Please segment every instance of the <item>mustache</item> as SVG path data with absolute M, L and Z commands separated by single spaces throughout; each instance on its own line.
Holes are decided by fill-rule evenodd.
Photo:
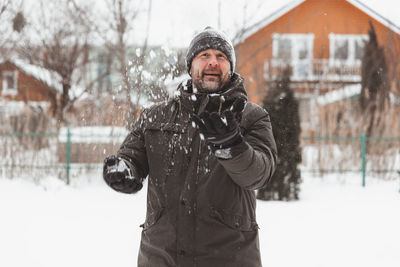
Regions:
M 211 70 L 206 70 L 202 72 L 202 77 L 204 77 L 206 75 L 211 75 L 220 77 L 222 76 L 222 72 L 221 71 Z

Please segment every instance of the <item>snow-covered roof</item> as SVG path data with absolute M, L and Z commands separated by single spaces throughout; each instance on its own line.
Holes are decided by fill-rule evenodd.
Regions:
M 323 95 L 317 97 L 317 103 L 320 105 L 324 105 L 322 106 L 329 104 L 349 98 L 356 95 L 359 95 L 361 91 L 361 84 L 355 84 L 351 85 L 347 85 L 341 88 L 327 93 Z
M 327 93 L 323 95 L 317 97 L 317 102 L 318 104 L 323 106 L 349 98 L 360 94 L 361 92 L 361 84 L 354 84 L 352 85 L 347 85 L 341 88 Z M 389 92 L 389 98 L 391 103 L 398 105 L 400 105 L 400 98 L 391 92 Z
M 21 113 L 26 106 L 27 105 L 31 107 L 38 108 L 40 107 L 41 109 L 46 110 L 49 106 L 49 102 L 43 101 L 26 101 L 28 102 L 20 101 L 16 101 L 6 100 L 0 97 L 0 115 L 8 117 L 8 116 L 17 115 Z
M 5 99 L 0 98 L 0 114 L 3 116 L 17 115 L 18 114 L 22 111 L 25 105 L 25 103 L 21 101 L 5 101 Z
M 290 11 L 304 2 L 306 0 L 295 0 L 285 5 L 276 11 L 272 13 L 257 23 L 249 27 L 244 34 L 242 38 L 239 42 L 241 42 L 271 23 L 283 15 Z M 390 29 L 400 35 L 400 28 L 388 19 L 379 14 L 378 13 L 361 2 L 357 0 L 346 0 L 351 4 L 378 21 Z
M 285 5 L 279 9 L 269 15 L 257 23 L 256 23 L 248 28 L 243 35 L 241 39 L 241 41 L 245 40 L 246 39 L 250 36 L 257 32 L 261 29 L 277 19 L 283 15 L 299 5 L 306 0 L 295 0 Z
M 400 27 L 394 24 L 393 22 L 386 18 L 381 15 L 374 10 L 369 7 L 360 1 L 358 0 L 346 0 L 350 3 L 365 13 L 378 21 L 390 29 L 398 34 L 400 34 Z
M 70 141 L 73 143 L 122 143 L 125 138 L 129 133 L 127 129 L 123 127 L 101 126 L 87 126 L 85 127 L 74 127 L 70 128 Z M 67 127 L 62 127 L 59 132 L 59 136 L 58 138 L 60 142 L 67 142 Z
M 59 92 L 62 92 L 62 79 L 60 75 L 55 72 L 39 66 L 30 64 L 22 60 L 18 59 L 8 59 L 6 60 L 0 60 L 0 64 L 4 63 L 5 61 L 9 61 L 20 69 L 25 73 L 43 82 L 43 83 Z

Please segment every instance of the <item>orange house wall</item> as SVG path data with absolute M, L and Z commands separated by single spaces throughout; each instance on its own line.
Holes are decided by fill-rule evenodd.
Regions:
M 18 89 L 18 93 L 15 95 L 2 95 L 2 78 L 0 84 L 0 95 L 4 98 L 9 100 L 18 101 L 43 101 L 54 102 L 56 99 L 56 95 L 53 88 L 52 89 L 42 82 L 29 75 L 26 74 L 19 69 L 14 65 L 8 62 L 6 62 L 0 66 L 0 77 L 2 77 L 1 72 L 6 71 L 11 71 L 18 70 L 18 83 L 17 85 Z
M 307 0 L 258 31 L 236 46 L 237 56 L 237 70 L 245 79 L 245 83 L 249 96 L 250 101 L 260 103 L 265 94 L 263 73 L 264 73 L 264 61 L 272 58 L 272 33 L 300 33 L 305 34 L 310 33 L 314 34 L 314 44 L 313 58 L 329 58 L 330 54 L 329 49 L 329 33 L 344 34 L 368 34 L 369 26 L 369 21 L 373 22 L 378 39 L 379 44 L 385 47 L 389 60 L 393 59 L 397 62 L 400 62 L 400 36 L 356 7 L 344 0 L 329 0 L 325 1 L 317 0 Z M 399 73 L 399 68 L 392 70 L 392 77 Z

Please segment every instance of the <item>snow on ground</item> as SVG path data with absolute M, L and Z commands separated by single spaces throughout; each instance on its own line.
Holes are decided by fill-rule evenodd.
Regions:
M 135 267 L 140 238 L 140 224 L 144 222 L 145 208 L 145 189 L 135 195 L 126 195 L 117 193 L 106 187 L 99 175 L 92 177 L 90 184 L 83 179 L 73 181 L 73 185 L 68 187 L 58 180 L 50 177 L 42 180 L 38 186 L 24 179 L 8 179 L 0 178 L 0 266 L 9 267 L 41 267 L 68 266 L 81 267 L 93 266 L 100 267 L 104 266 Z M 336 267 L 373 266 L 396 267 L 400 266 L 399 250 L 400 246 L 400 204 L 399 181 L 386 181 L 369 179 L 365 188 L 360 186 L 361 179 L 359 173 L 347 177 L 335 175 L 326 176 L 322 179 L 305 174 L 300 201 L 294 202 L 258 202 L 257 214 L 260 227 L 260 244 L 264 266 L 279 267 Z

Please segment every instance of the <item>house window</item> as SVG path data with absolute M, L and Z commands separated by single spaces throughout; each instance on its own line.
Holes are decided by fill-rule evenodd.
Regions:
M 289 62 L 291 60 L 292 56 L 292 43 L 290 39 L 281 38 L 277 40 L 277 49 L 276 58 L 285 61 Z
M 351 65 L 360 65 L 363 56 L 365 43 L 368 39 L 367 35 L 340 34 L 339 34 L 329 34 L 330 42 L 330 60 L 331 64 L 336 65 L 344 65 L 342 64 Z
M 3 71 L 2 74 L 2 94 L 5 95 L 13 95 L 17 94 L 18 89 L 17 88 L 17 84 L 18 72 L 16 71 Z
M 108 55 L 104 53 L 100 53 L 97 59 L 97 77 L 100 77 L 98 84 L 98 93 L 102 93 L 111 90 L 112 85 L 111 84 L 111 80 L 110 75 L 105 74 L 110 73 L 111 63 L 111 57 Z
M 312 74 L 313 43 L 314 38 L 314 34 L 273 34 L 273 59 L 274 65 L 288 65 L 292 67 L 292 73 L 295 78 L 303 78 Z

